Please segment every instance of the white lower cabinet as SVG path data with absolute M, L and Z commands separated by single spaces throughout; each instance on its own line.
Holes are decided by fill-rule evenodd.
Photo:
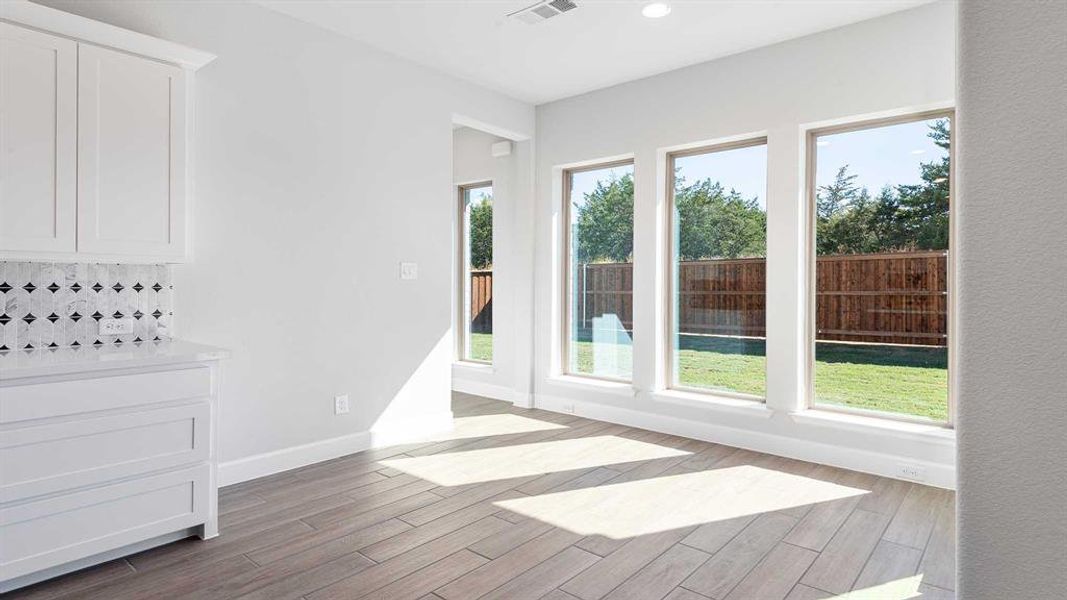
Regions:
M 127 480 L 18 504 L 0 510 L 0 558 L 5 578 L 14 578 L 181 529 L 203 523 L 207 515 L 209 466 L 201 465 Z
M 200 363 L 138 371 L 134 369 L 18 379 L 0 380 L 0 592 L 19 587 L 111 556 L 115 551 L 181 532 L 212 538 L 217 532 L 217 487 L 215 473 L 214 424 L 217 407 L 215 388 L 217 363 Z
M 0 487 L 0 502 L 10 502 L 109 481 L 162 469 L 207 461 L 209 451 L 210 403 L 204 401 L 193 404 L 144 411 L 126 412 L 5 431 L 0 446 L 0 472 L 4 476 Z

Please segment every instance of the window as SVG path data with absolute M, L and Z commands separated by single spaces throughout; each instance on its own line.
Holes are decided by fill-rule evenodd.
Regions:
M 564 171 L 564 320 L 563 369 L 564 373 L 627 381 L 632 378 L 633 239 L 633 168 L 632 161 Z
M 766 374 L 765 330 L 766 300 L 766 186 L 767 156 L 766 139 L 758 139 L 669 155 L 668 173 L 672 175 L 670 237 L 671 244 L 669 349 L 672 387 L 764 398 Z
M 491 363 L 493 358 L 493 328 L 492 309 L 493 275 L 493 192 L 491 182 L 460 187 L 459 197 L 461 234 L 460 239 L 460 266 L 459 273 L 462 296 L 460 307 L 459 356 L 461 360 Z
M 949 381 L 951 228 L 950 223 L 951 148 L 951 113 L 937 113 L 815 132 L 809 137 L 814 168 L 810 178 L 814 235 L 813 329 L 812 404 L 821 408 L 868 411 L 887 417 L 950 422 Z

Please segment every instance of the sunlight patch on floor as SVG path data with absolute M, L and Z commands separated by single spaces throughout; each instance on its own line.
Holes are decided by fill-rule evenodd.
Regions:
M 568 429 L 565 425 L 534 419 L 513 414 L 489 414 L 454 418 L 454 427 L 450 432 L 446 432 L 432 436 L 431 441 L 440 441 L 525 433 L 563 429 Z
M 691 453 L 672 448 L 616 436 L 593 436 L 573 439 L 558 440 L 432 455 L 422 457 L 382 460 L 382 464 L 443 486 L 453 486 L 521 477 L 686 455 Z
M 844 594 L 833 596 L 834 600 L 897 600 L 920 599 L 925 595 L 919 590 L 922 579 L 922 574 L 913 576 L 858 590 L 854 590 Z
M 532 496 L 497 502 L 497 506 L 582 535 L 600 535 L 616 539 L 628 538 L 685 527 L 859 495 L 869 491 L 750 465 L 733 467 L 659 477 L 617 484 Z

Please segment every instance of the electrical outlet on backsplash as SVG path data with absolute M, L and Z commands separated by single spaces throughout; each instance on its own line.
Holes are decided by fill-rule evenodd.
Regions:
M 0 261 L 0 352 L 5 350 L 97 346 L 156 341 L 169 338 L 173 316 L 171 267 L 167 265 L 26 262 Z M 100 331 L 101 319 L 133 319 L 133 332 L 117 335 L 103 335 Z

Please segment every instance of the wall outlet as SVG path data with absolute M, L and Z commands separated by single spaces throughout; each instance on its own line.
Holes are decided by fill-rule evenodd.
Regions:
M 349 401 L 349 397 L 346 393 L 345 395 L 338 395 L 334 397 L 334 405 L 335 415 L 341 415 L 349 413 L 350 408 Z
M 99 326 L 98 333 L 102 335 L 112 335 L 129 334 L 133 332 L 134 322 L 134 318 L 123 318 L 119 319 L 113 318 L 104 318 L 99 321 Z
M 418 280 L 418 265 L 414 262 L 400 262 L 400 280 Z
M 922 482 L 926 480 L 926 469 L 920 465 L 903 463 L 898 465 L 897 473 L 900 478 L 915 481 Z
M 572 403 L 563 403 L 560 407 L 561 411 L 567 413 L 573 414 L 575 411 L 575 405 Z

